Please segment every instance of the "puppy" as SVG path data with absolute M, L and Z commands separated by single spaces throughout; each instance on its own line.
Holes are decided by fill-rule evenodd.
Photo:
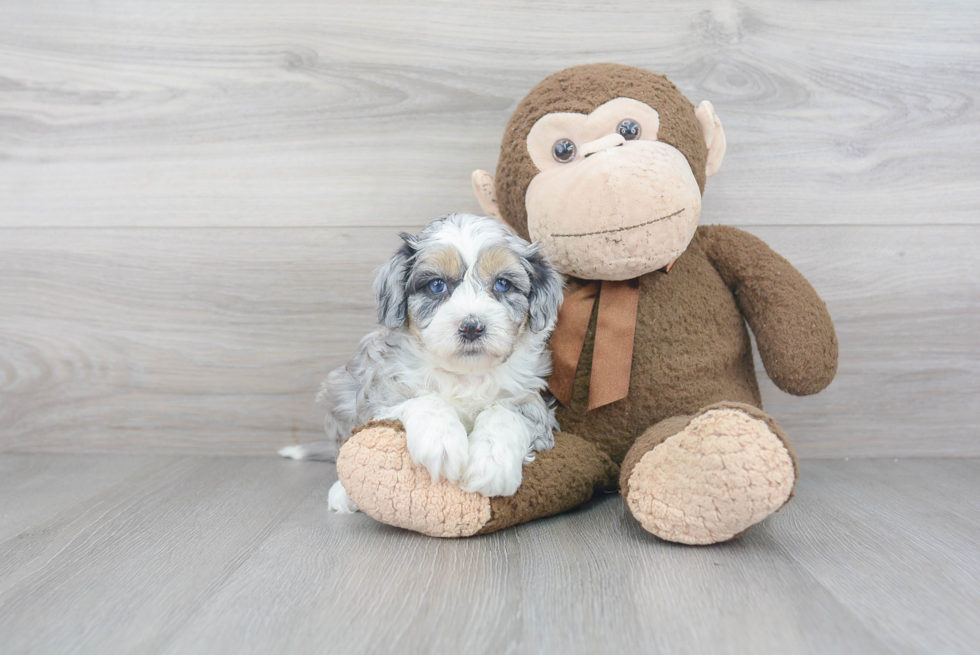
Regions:
M 548 342 L 562 298 L 563 281 L 536 249 L 493 219 L 465 214 L 451 214 L 432 221 L 418 236 L 402 233 L 403 245 L 378 272 L 374 287 L 377 299 L 380 329 L 365 336 L 347 365 L 330 373 L 317 398 L 327 404 L 326 430 L 334 445 L 349 437 L 352 429 L 373 419 L 398 419 L 404 424 L 408 450 L 414 462 L 428 470 L 433 481 L 444 477 L 463 489 L 489 496 L 512 496 L 521 484 L 523 463 L 533 461 L 535 452 L 551 448 L 556 422 L 546 380 L 552 368 Z M 279 454 L 298 459 L 322 459 L 333 448 L 328 444 L 285 447 Z M 328 494 L 330 508 L 346 514 L 358 510 L 338 481 Z

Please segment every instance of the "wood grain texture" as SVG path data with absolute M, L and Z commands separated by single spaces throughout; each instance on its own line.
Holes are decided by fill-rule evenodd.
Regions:
M 335 477 L 332 466 L 261 458 L 156 458 L 155 464 L 110 455 L 74 459 L 112 462 L 128 475 L 84 502 L 37 505 L 23 532 L 0 541 L 0 649 L 5 653 L 323 653 L 445 652 L 500 653 L 556 652 L 779 653 L 973 653 L 980 647 L 977 542 L 980 536 L 978 460 L 807 460 L 794 502 L 739 540 L 707 548 L 663 543 L 642 531 L 617 495 L 605 495 L 575 511 L 481 537 L 444 541 L 384 526 L 363 515 L 341 516 L 327 512 L 325 495 Z M 0 456 L 0 469 L 20 475 L 20 497 L 29 500 L 38 487 L 29 471 L 48 471 L 50 455 Z M 931 487 L 938 479 L 961 502 L 951 511 Z
M 164 458 L 154 469 L 109 489 L 98 497 L 56 514 L 3 544 L 0 560 L 0 649 L 4 652 L 115 652 L 122 653 L 153 652 L 174 633 L 275 528 L 284 516 L 306 496 L 323 471 L 285 466 L 269 458 Z
M 796 511 L 778 515 L 772 519 L 772 531 L 787 529 L 796 537 L 786 546 L 803 568 L 897 652 L 930 652 L 969 653 L 980 647 L 980 629 L 975 618 L 980 610 L 980 560 L 977 556 L 977 545 L 980 541 L 980 515 L 975 511 L 980 489 L 976 459 L 966 466 L 942 460 L 852 460 L 809 464 L 803 471 L 807 476 L 795 499 Z M 890 580 L 887 590 L 876 582 L 885 577 Z M 944 485 L 946 493 L 938 492 L 937 485 Z
M 499 139 L 514 105 L 540 78 L 567 65 L 614 60 L 667 73 L 692 100 L 712 99 L 725 125 L 729 149 L 723 169 L 707 186 L 702 221 L 743 226 L 767 240 L 809 276 L 830 307 L 842 341 L 839 379 L 819 397 L 800 400 L 783 395 L 761 375 L 765 407 L 781 421 L 803 456 L 980 454 L 980 289 L 980 210 L 976 190 L 980 172 L 980 16 L 970 0 L 941 3 L 714 1 L 701 6 L 679 0 L 598 2 L 311 2 L 107 0 L 96 4 L 10 0 L 0 21 L 0 451 L 266 453 L 284 444 L 320 438 L 320 413 L 311 403 L 318 383 L 373 325 L 370 271 L 389 254 L 399 229 L 413 230 L 443 212 L 479 209 L 470 194 L 469 171 L 495 168 Z
M 397 238 L 386 228 L 352 230 L 326 229 L 102 230 L 16 230 L 0 247 L 0 356 L 0 450 L 31 452 L 131 451 L 269 454 L 282 445 L 321 438 L 321 412 L 312 403 L 318 385 L 329 370 L 342 364 L 375 321 L 370 285 L 372 272 L 396 246 Z M 780 421 L 803 456 L 832 456 L 980 454 L 980 324 L 980 229 L 973 226 L 935 228 L 925 235 L 915 227 L 755 227 L 751 229 L 806 274 L 827 302 L 838 329 L 842 358 L 837 380 L 820 395 L 800 399 L 778 392 L 758 365 L 766 408 Z
M 82 3 L 5 2 L 0 46 L 0 226 L 416 225 L 435 214 L 477 208 L 468 188 L 471 169 L 493 169 L 503 127 L 515 104 L 541 77 L 572 64 L 613 60 L 667 73 L 692 100 L 712 99 L 727 129 L 729 153 L 705 200 L 708 218 L 738 224 L 977 224 L 975 181 L 980 175 L 980 69 L 980 16 L 971 0 L 941 3 L 717 1 L 702 5 L 681 0 L 553 3 L 494 2 L 277 2 L 183 1 L 160 5 L 134 0 Z
M 657 541 L 626 517 L 620 496 L 606 496 L 577 511 L 485 537 L 459 541 L 433 539 L 384 526 L 358 514 L 341 523 L 325 509 L 325 494 L 312 494 L 168 647 L 165 653 L 208 653 L 215 642 L 225 644 L 230 652 L 303 652 L 327 644 L 338 652 L 594 653 L 611 651 L 691 653 L 720 652 L 796 652 L 889 653 L 873 634 L 817 584 L 768 536 L 754 542 L 711 549 L 683 548 Z M 311 543 L 337 544 L 313 560 L 297 557 Z M 320 580 L 319 594 L 307 591 L 310 577 Z
M 318 385 L 330 370 L 343 363 L 375 320 L 370 271 L 395 249 L 398 238 L 388 230 L 258 230 L 133 230 L 15 231 L 0 247 L 0 304 L 8 310 L 0 318 L 0 392 L 7 401 L 0 405 L 0 441 L 5 449 L 54 451 L 109 450 L 271 454 L 277 446 L 321 437 L 321 414 L 313 404 Z
M 52 455 L 43 457 L 7 454 L 0 458 L 0 542 L 26 531 L 39 516 L 46 518 L 101 494 L 107 489 L 133 476 L 138 476 L 153 465 L 158 465 L 162 458 L 146 456 Z

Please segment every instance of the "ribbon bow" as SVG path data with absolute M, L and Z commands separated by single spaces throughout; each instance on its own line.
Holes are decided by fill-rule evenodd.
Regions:
M 639 294 L 639 278 L 622 281 L 596 281 L 572 280 L 566 289 L 564 299 L 551 340 L 553 359 L 553 372 L 549 379 L 550 390 L 562 405 L 570 406 L 576 370 L 584 345 L 595 301 L 598 295 L 599 304 L 589 390 L 588 411 L 622 399 L 628 395 Z

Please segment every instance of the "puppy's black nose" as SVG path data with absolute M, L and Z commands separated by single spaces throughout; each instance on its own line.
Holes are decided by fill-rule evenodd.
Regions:
M 485 326 L 483 323 L 473 320 L 466 320 L 460 324 L 459 329 L 460 336 L 469 341 L 474 341 L 483 336 L 485 330 Z

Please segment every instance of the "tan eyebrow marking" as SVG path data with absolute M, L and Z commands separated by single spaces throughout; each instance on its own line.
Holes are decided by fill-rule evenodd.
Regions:
M 507 248 L 494 247 L 483 251 L 479 254 L 476 271 L 480 278 L 484 279 L 488 279 L 509 266 L 519 263 L 515 255 Z
M 424 263 L 426 267 L 430 267 L 452 279 L 457 279 L 462 277 L 464 270 L 462 258 L 459 252 L 455 248 L 443 246 L 435 250 L 425 258 Z

